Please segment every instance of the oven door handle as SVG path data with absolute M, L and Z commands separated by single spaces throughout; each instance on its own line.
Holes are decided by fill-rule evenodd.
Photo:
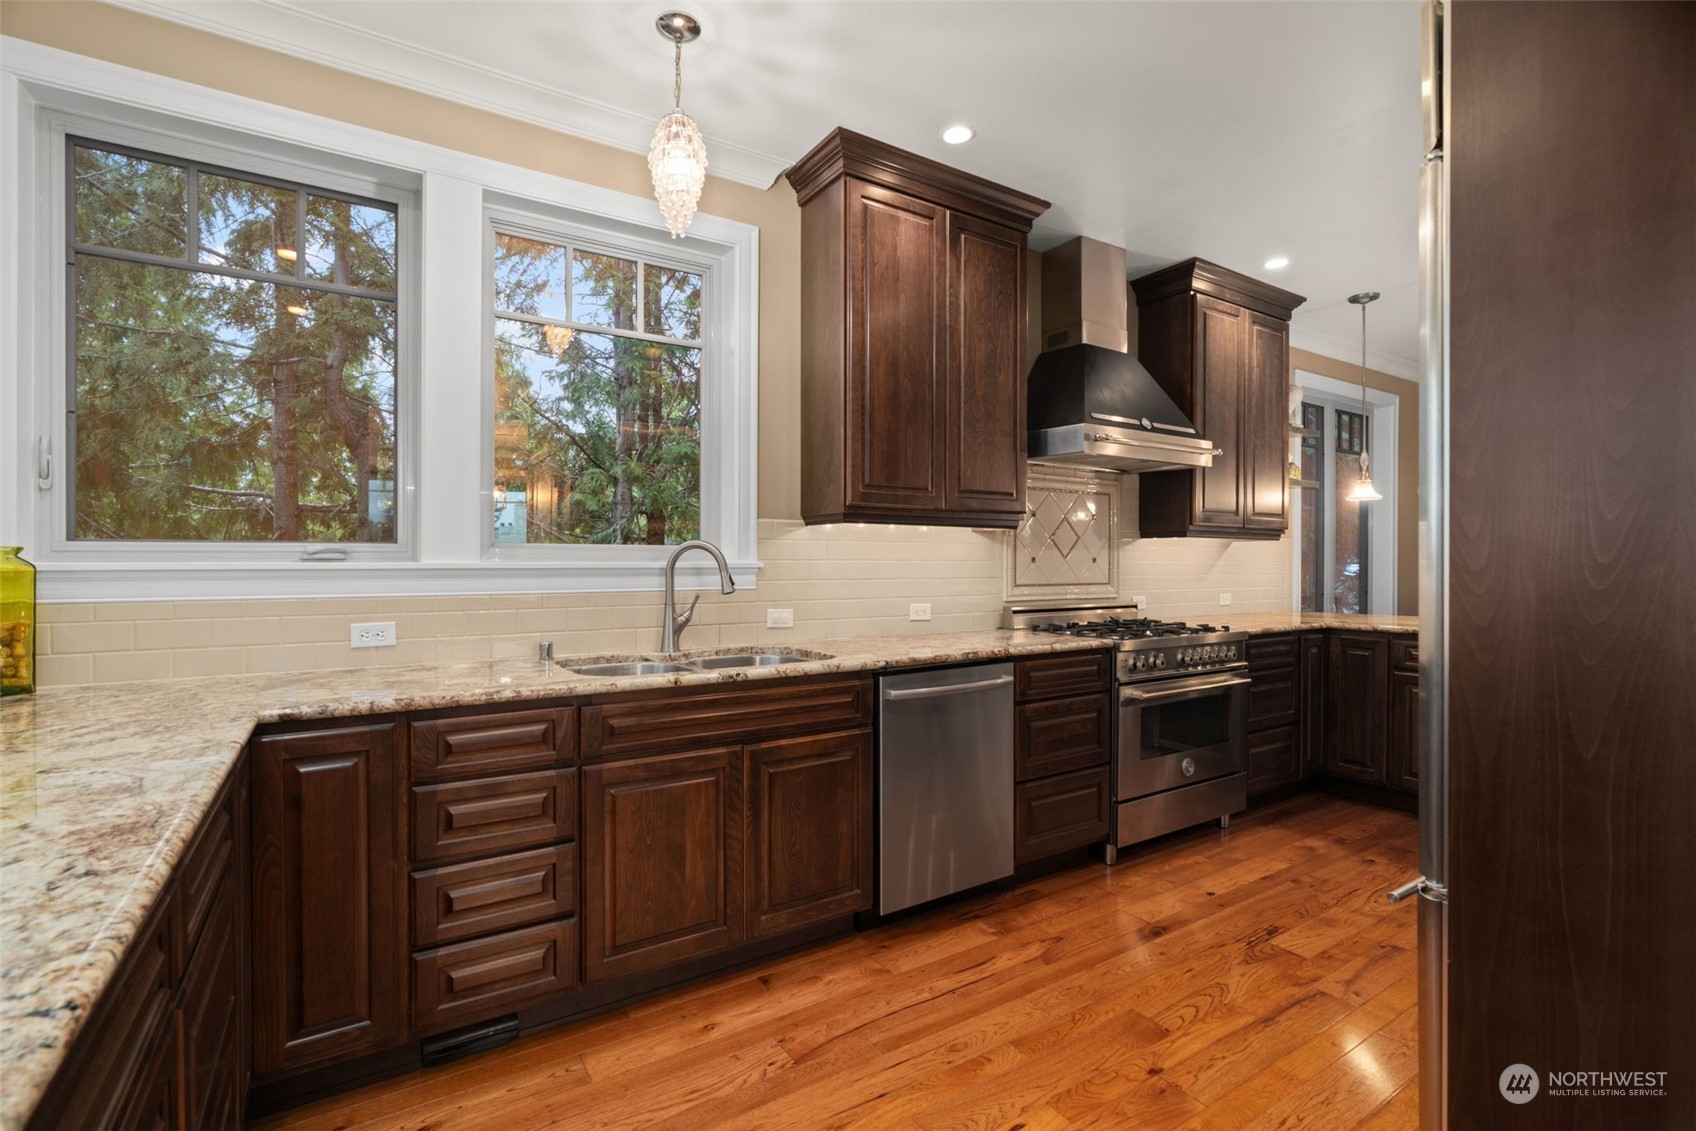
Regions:
M 1216 691 L 1250 684 L 1250 678 L 1238 675 L 1214 675 L 1164 683 L 1155 689 L 1145 689 L 1137 687 L 1125 687 L 1120 689 L 1120 702 L 1147 703 L 1182 699 Z

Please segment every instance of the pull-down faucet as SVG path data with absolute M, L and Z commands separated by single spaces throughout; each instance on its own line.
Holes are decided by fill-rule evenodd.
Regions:
M 678 559 L 687 551 L 697 549 L 706 552 L 714 559 L 721 577 L 721 593 L 728 595 L 736 590 L 727 561 L 718 547 L 706 540 L 691 540 L 678 545 L 667 560 L 665 568 L 664 617 L 662 651 L 669 653 L 677 650 L 681 634 L 692 618 L 699 600 L 699 593 L 694 597 L 688 608 L 680 616 L 676 611 L 675 575 Z

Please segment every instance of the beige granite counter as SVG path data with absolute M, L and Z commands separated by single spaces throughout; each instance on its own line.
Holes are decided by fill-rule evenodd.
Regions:
M 1418 618 L 1414 616 L 1366 615 L 1317 613 L 1271 613 L 1228 615 L 1228 610 L 1222 610 L 1216 621 L 1238 631 L 1246 631 L 1252 634 L 1330 629 L 1361 632 L 1418 633 Z
M 678 686 L 704 685 L 973 661 L 1104 647 L 1104 642 L 1022 632 L 992 631 L 805 641 L 806 650 L 832 657 L 776 667 L 618 679 L 576 676 L 561 667 L 514 661 L 233 676 L 54 689 L 0 703 L 0 1008 L 0 1128 L 13 1131 L 27 1118 L 169 876 L 254 727 L 263 722 L 394 712 Z

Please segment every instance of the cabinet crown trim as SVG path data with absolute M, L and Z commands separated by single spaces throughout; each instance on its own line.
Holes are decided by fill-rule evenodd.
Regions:
M 1035 219 L 1051 207 L 1047 201 L 840 127 L 836 128 L 783 174 L 796 191 L 798 203 L 804 205 L 832 182 L 844 176 L 852 176 L 1028 233 Z
M 1305 303 L 1306 298 L 1197 257 L 1192 258 L 1133 280 L 1131 284 L 1139 307 L 1188 292 L 1217 298 L 1287 322 L 1296 308 Z

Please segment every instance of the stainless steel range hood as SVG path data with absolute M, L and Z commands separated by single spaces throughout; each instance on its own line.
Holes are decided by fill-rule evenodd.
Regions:
M 1028 457 L 1031 461 L 1130 472 L 1210 466 L 1216 452 L 1148 372 L 1128 351 L 1126 257 L 1123 249 L 1080 237 L 1044 253 L 1042 268 L 1042 311 L 1043 349 L 1029 374 L 1027 387 Z

